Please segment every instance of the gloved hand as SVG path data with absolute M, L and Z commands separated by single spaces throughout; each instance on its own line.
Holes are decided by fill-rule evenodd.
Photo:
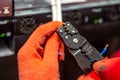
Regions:
M 94 71 L 93 71 L 89 74 L 87 76 L 83 75 L 78 78 L 78 80 L 120 80 L 120 74 L 119 76 L 120 72 L 120 57 L 115 57 L 117 58 L 105 59 L 101 61 L 95 62 L 93 65 Z
M 60 75 L 59 74 L 58 57 L 58 52 L 62 53 L 61 54 L 60 59 L 64 59 L 64 53 L 63 55 L 64 47 L 56 32 L 55 32 L 58 27 L 64 23 L 60 22 L 50 22 L 45 24 L 41 26 L 40 26 L 34 31 L 30 37 L 19 51 L 18 54 L 18 64 L 19 76 L 19 80 L 59 80 Z

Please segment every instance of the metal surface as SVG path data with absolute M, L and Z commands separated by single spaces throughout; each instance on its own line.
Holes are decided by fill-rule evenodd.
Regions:
M 15 16 L 24 16 L 37 14 L 42 13 L 46 13 L 51 12 L 51 9 L 49 1 L 45 0 L 16 0 L 14 1 L 15 11 Z
M 0 39 L 0 57 L 10 56 L 14 54 L 14 52 L 8 48 L 8 47 L 4 41 Z
M 51 5 L 51 4 L 50 0 L 16 0 L 14 1 L 15 3 L 14 2 L 15 10 L 15 16 L 21 16 L 32 15 L 42 13 L 47 13 L 52 12 Z M 62 3 L 62 9 L 63 11 L 72 10 L 87 8 L 93 7 L 106 6 L 111 5 L 120 4 L 120 0 L 63 0 L 61 1 Z

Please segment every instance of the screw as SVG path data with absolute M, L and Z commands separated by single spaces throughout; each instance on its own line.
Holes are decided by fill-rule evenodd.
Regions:
M 72 32 L 73 33 L 75 33 L 74 29 Z
M 63 32 L 61 29 L 60 32 Z
M 76 43 L 78 43 L 78 39 L 77 38 L 73 38 L 73 42 Z
M 67 22 L 67 26 L 70 26 L 69 22 L 68 24 Z
M 66 40 L 68 37 L 69 36 L 65 36 Z

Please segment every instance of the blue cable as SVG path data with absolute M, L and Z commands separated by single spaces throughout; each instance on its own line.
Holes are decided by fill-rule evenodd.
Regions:
M 103 55 L 106 53 L 107 49 L 105 47 L 101 52 L 100 54 Z
M 103 49 L 100 54 L 103 55 L 107 52 L 108 45 L 107 43 Z

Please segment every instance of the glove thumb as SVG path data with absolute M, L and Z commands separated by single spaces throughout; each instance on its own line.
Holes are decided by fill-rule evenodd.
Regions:
M 93 65 L 94 70 L 99 74 L 102 80 L 120 80 L 120 75 L 119 77 L 120 69 L 120 58 L 112 58 L 110 59 L 105 59 L 101 61 L 95 62 Z

